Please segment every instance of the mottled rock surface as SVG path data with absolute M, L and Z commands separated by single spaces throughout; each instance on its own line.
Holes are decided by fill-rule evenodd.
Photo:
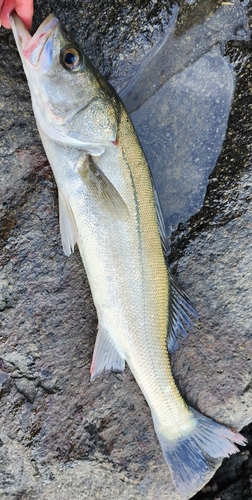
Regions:
M 0 188 L 1 246 L 0 308 L 1 312 L 0 349 L 0 499 L 75 499 L 178 500 L 154 432 L 150 411 L 129 370 L 121 375 L 104 375 L 91 384 L 89 380 L 89 370 L 96 332 L 97 322 L 88 284 L 78 251 L 68 259 L 62 253 L 58 223 L 57 194 L 54 180 L 40 142 L 32 112 L 28 88 L 11 33 L 1 29 L 0 38 L 1 63 L 0 68 L 0 140 L 1 184 Z M 190 404 L 219 421 L 240 429 L 251 422 L 252 262 L 251 101 L 251 56 L 249 46 L 228 47 L 232 57 L 238 59 L 236 96 L 223 152 L 210 181 L 207 195 L 203 209 L 173 236 L 171 262 L 179 282 L 190 296 L 201 318 L 194 331 L 172 358 L 174 374 L 182 392 Z M 49 2 L 35 5 L 35 26 L 53 9 L 78 40 L 82 39 L 93 62 L 111 79 L 126 78 L 132 63 L 160 37 L 168 19 L 167 2 L 141 2 L 141 7 L 136 3 L 107 2 L 106 7 L 88 2 Z M 232 489 L 223 493 L 222 500 L 251 497 L 252 493 L 238 474 L 239 467 L 248 478 L 251 461 L 248 449 L 238 457 L 226 462 L 224 467 L 231 467 L 230 483 L 236 482 L 236 494 L 231 485 L 219 480 L 223 487 Z M 218 484 L 205 489 L 197 498 L 218 498 Z

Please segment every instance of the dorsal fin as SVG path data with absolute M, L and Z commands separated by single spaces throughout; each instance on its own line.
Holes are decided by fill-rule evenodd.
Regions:
M 166 258 L 168 257 L 170 250 L 169 240 L 167 236 L 166 231 L 164 219 L 162 210 L 159 198 L 156 187 L 155 186 L 154 179 L 152 178 L 153 191 L 154 195 L 154 199 L 157 217 L 158 221 L 159 231 L 163 249 L 164 254 Z
M 198 315 L 196 311 L 193 307 L 187 295 L 183 292 L 170 272 L 169 271 L 170 281 L 169 312 L 169 319 L 167 339 L 167 345 L 169 353 L 171 353 L 179 347 L 178 340 L 181 338 L 186 338 L 188 334 L 188 330 L 192 330 L 193 326 L 193 322 L 191 318 L 197 319 Z M 157 215 L 160 236 L 162 244 L 164 255 L 167 260 L 170 250 L 169 240 L 166 233 L 166 229 L 162 210 L 154 180 L 152 176 L 152 181 L 156 211 Z
M 179 346 L 178 340 L 181 338 L 186 338 L 188 334 L 188 330 L 192 330 L 193 326 L 193 322 L 191 318 L 198 319 L 198 315 L 196 311 L 192 305 L 187 295 L 181 289 L 176 282 L 174 278 L 170 272 L 170 287 L 169 310 L 169 321 L 167 341 L 167 345 L 169 353 L 174 352 Z

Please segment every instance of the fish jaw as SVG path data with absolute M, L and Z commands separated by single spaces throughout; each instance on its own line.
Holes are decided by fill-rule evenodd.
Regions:
M 43 122 L 44 108 L 49 109 L 50 105 L 45 91 L 46 79 L 45 73 L 49 70 L 53 62 L 53 42 L 55 29 L 59 23 L 58 19 L 52 14 L 47 17 L 32 37 L 25 25 L 16 13 L 10 15 L 10 22 L 16 43 L 27 79 L 32 99 L 33 107 L 38 126 Z
M 15 39 L 18 50 L 22 60 L 22 62 L 24 57 L 23 53 L 23 50 L 28 44 L 32 37 L 24 24 L 17 14 L 14 11 L 10 16 L 10 21 L 12 29 Z
M 55 28 L 59 24 L 59 20 L 52 13 L 47 17 L 39 27 L 33 36 L 31 36 L 25 25 L 15 12 L 10 16 L 10 20 L 15 39 L 23 64 L 29 63 L 34 66 L 38 66 L 42 53 L 46 43 L 50 37 Z M 49 64 L 52 61 L 48 61 Z
M 27 61 L 29 61 L 32 65 L 37 66 L 41 58 L 42 52 L 45 47 L 46 43 L 49 39 L 52 33 L 60 21 L 51 13 L 40 26 L 34 35 L 23 50 L 24 55 Z M 48 57 L 48 66 L 51 62 L 51 57 Z

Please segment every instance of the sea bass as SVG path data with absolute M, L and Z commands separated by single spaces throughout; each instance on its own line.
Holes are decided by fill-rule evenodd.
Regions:
M 60 228 L 64 252 L 69 256 L 77 243 L 88 278 L 98 317 L 98 330 L 91 368 L 91 380 L 104 371 L 123 371 L 127 362 L 151 409 L 155 430 L 176 487 L 183 498 L 189 498 L 201 488 L 212 474 L 214 458 L 227 456 L 238 451 L 234 443 L 244 444 L 245 440 L 241 435 L 211 420 L 186 405 L 176 386 L 171 373 L 168 351 L 172 352 L 177 346 L 177 337 L 186 335 L 186 330 L 191 327 L 194 310 L 169 273 L 165 256 L 166 239 L 162 215 L 147 163 L 130 120 L 121 101 L 113 89 L 101 76 L 81 50 L 70 38 L 52 14 L 47 18 L 32 37 L 16 14 L 11 17 L 12 27 L 29 85 L 34 112 L 41 138 L 58 186 Z

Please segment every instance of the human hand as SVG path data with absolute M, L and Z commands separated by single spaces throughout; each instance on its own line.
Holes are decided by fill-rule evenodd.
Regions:
M 6 28 L 11 28 L 9 17 L 10 13 L 15 10 L 18 15 L 24 23 L 29 30 L 32 24 L 33 10 L 33 0 L 0 0 L 0 25 L 2 25 Z

